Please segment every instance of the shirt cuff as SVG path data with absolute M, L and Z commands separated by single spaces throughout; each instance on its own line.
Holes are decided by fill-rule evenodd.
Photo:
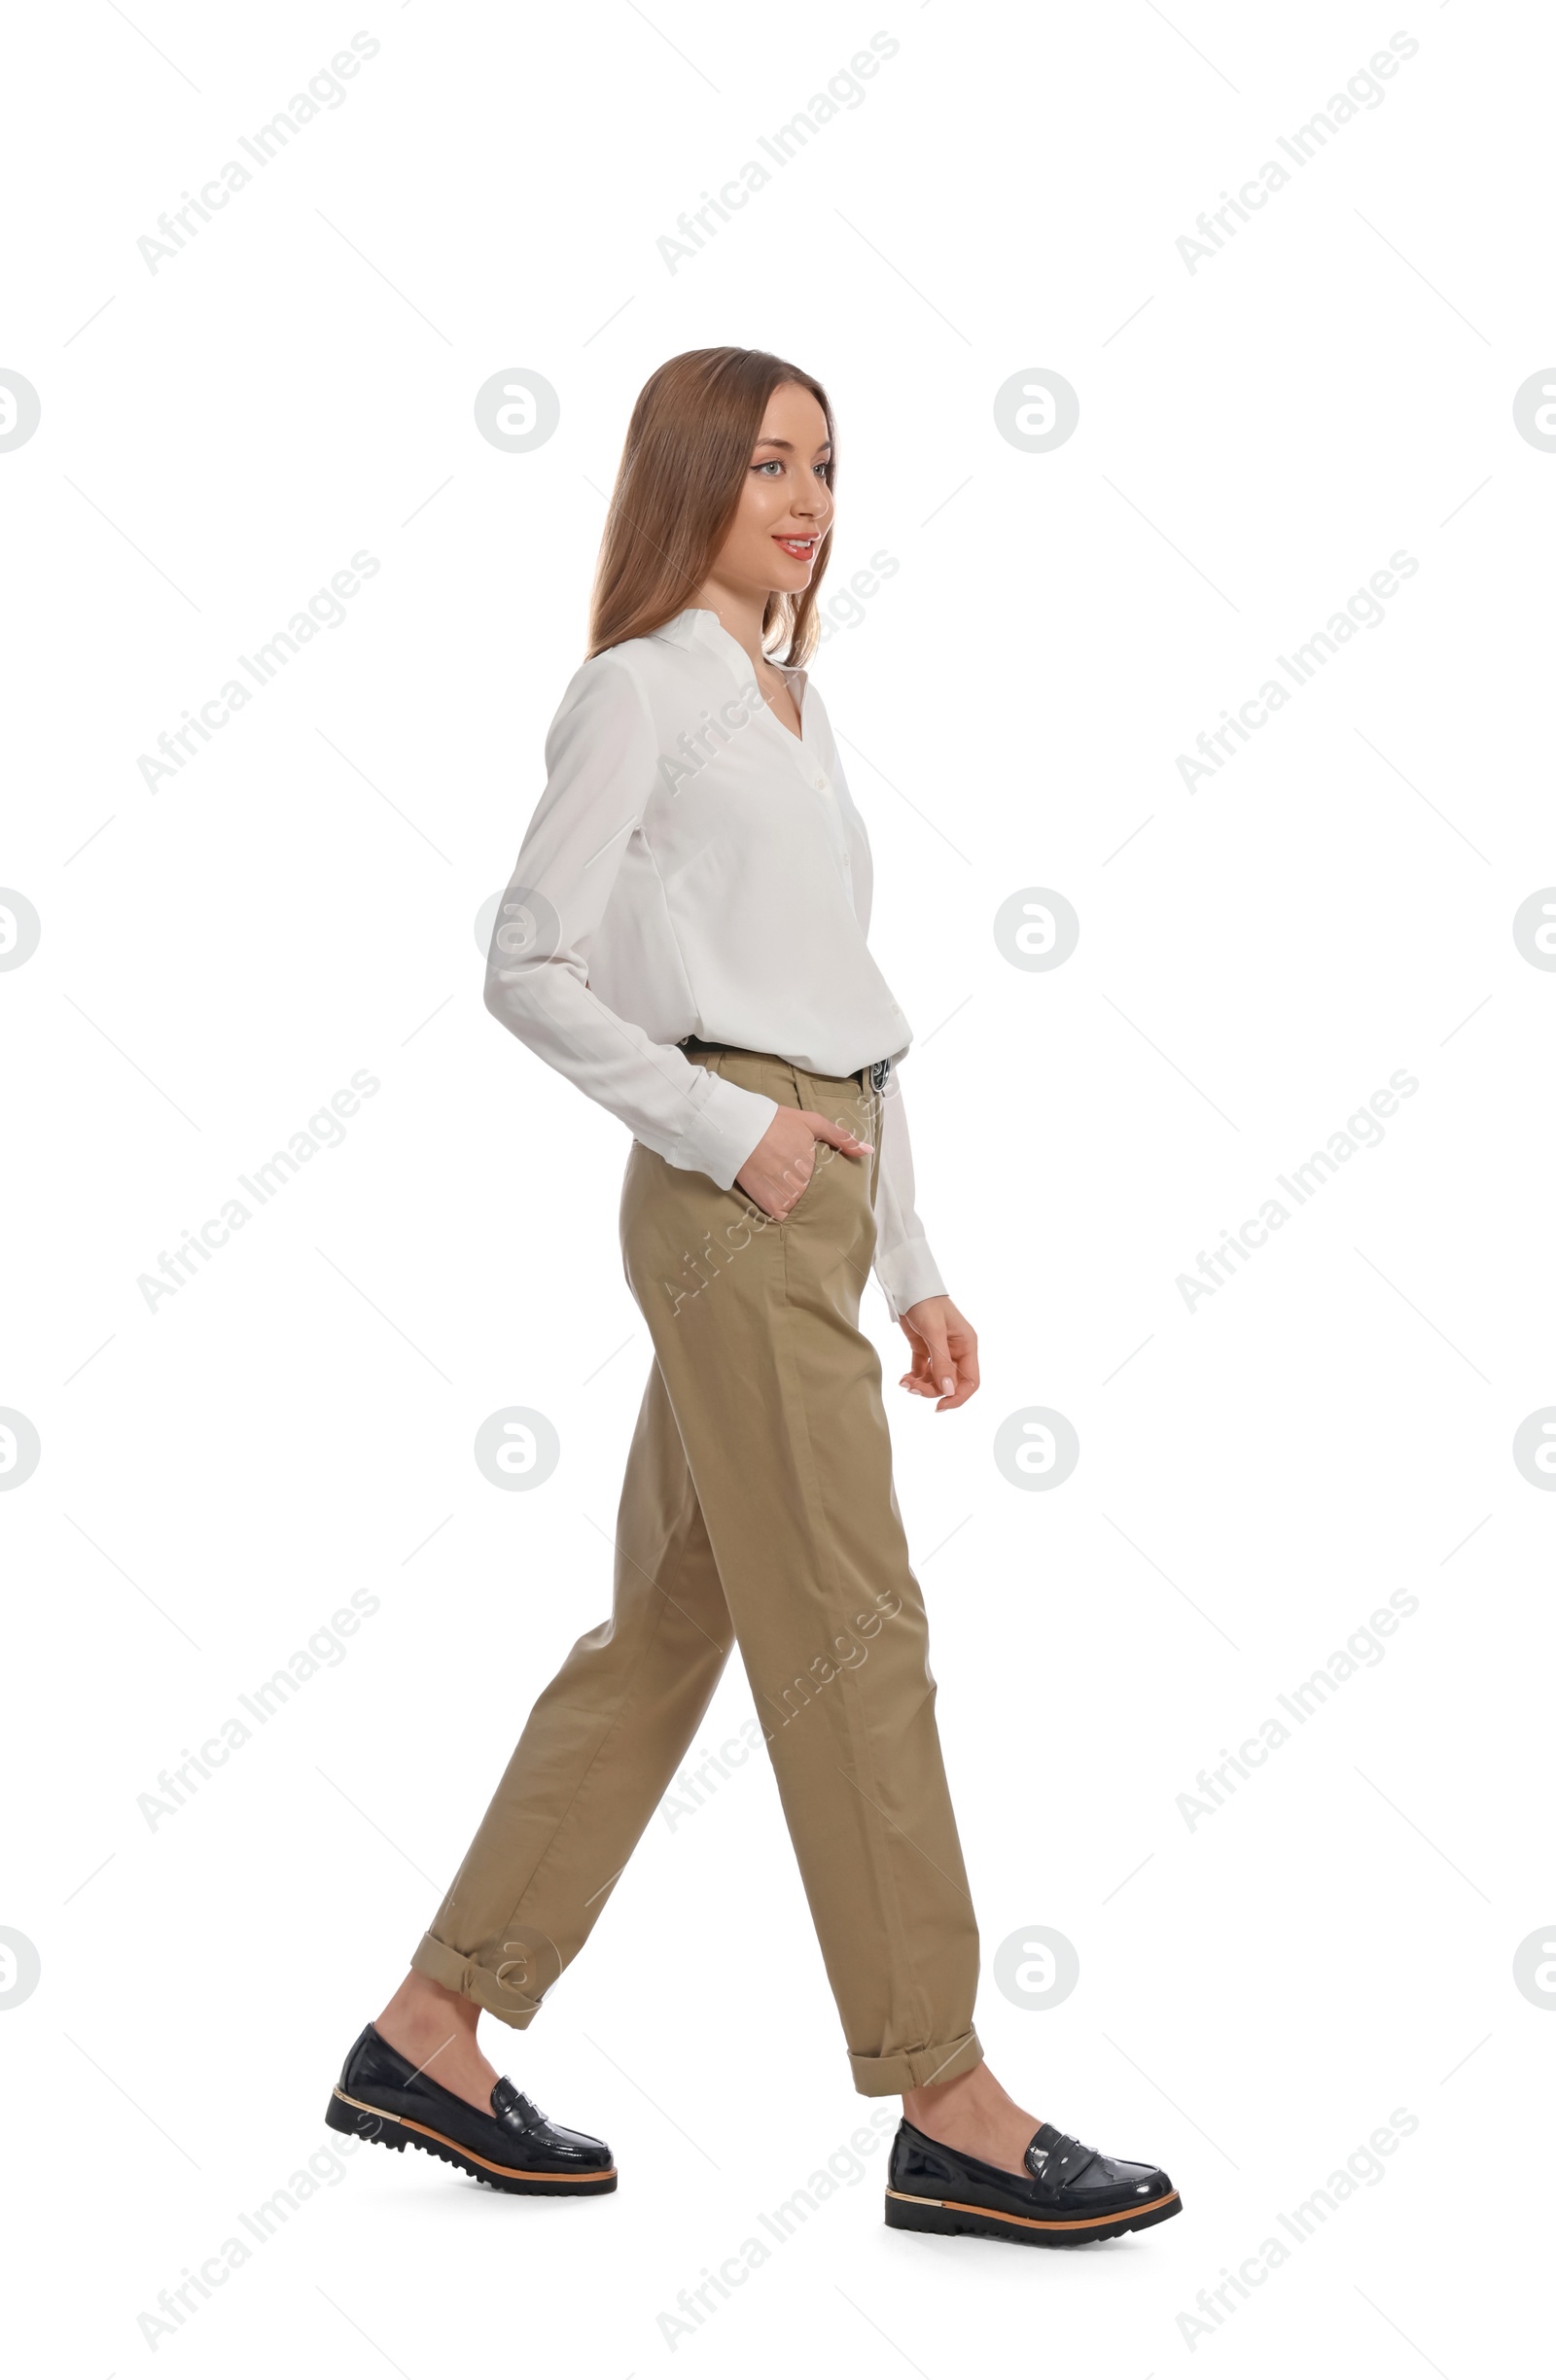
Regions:
M 924 1298 L 948 1294 L 926 1238 L 920 1237 L 902 1242 L 887 1255 L 876 1260 L 875 1271 L 894 1319 Z
M 764 1135 L 778 1109 L 778 1102 L 765 1095 L 755 1093 L 699 1068 L 707 1083 L 707 1094 L 673 1148 L 666 1152 L 667 1162 L 684 1170 L 703 1172 L 723 1189 L 733 1189 L 735 1179 Z

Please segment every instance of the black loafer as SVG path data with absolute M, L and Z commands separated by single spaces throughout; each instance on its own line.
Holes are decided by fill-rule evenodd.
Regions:
M 1162 2222 L 1181 2211 L 1181 2197 L 1162 2169 L 1108 2156 L 1043 2122 L 1029 2144 L 1020 2175 L 958 2152 L 924 2135 L 903 2119 L 895 2138 L 889 2167 L 884 2219 L 891 2227 L 943 2234 L 968 2234 L 1057 2248 L 1107 2239 Z
M 326 2111 L 326 2124 L 340 2132 L 360 2136 L 399 2151 L 409 2145 L 434 2154 L 497 2189 L 521 2194 L 594 2195 L 616 2190 L 619 2178 L 606 2143 L 553 2123 L 505 2076 L 493 2086 L 490 2116 L 435 2083 L 398 2052 L 369 2023 L 351 2048 Z

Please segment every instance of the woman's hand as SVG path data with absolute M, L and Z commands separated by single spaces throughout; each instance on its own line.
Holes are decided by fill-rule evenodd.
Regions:
M 818 1112 L 780 1105 L 765 1134 L 735 1177 L 736 1184 L 768 1217 L 784 1220 L 809 1183 L 815 1167 L 817 1142 L 825 1142 L 853 1158 L 871 1155 L 874 1144 L 864 1142 Z
M 913 1350 L 913 1363 L 900 1383 L 912 1394 L 938 1399 L 937 1411 L 954 1410 L 967 1402 L 979 1386 L 976 1334 L 947 1295 L 922 1299 L 900 1315 L 900 1323 Z

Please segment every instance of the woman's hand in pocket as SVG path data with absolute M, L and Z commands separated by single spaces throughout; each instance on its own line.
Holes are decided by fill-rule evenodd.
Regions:
M 817 1144 L 821 1141 L 854 1159 L 870 1156 L 874 1144 L 861 1140 L 818 1112 L 780 1105 L 762 1138 L 734 1179 L 736 1184 L 765 1215 L 780 1220 L 788 1215 L 810 1181 L 817 1162 Z

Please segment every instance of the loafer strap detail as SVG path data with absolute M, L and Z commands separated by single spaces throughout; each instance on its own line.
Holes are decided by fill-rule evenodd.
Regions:
M 1024 2164 L 1044 2191 L 1056 2198 L 1074 2186 L 1098 2158 L 1099 2152 L 1096 2149 L 1059 2131 L 1045 2122 L 1036 2133 L 1025 2153 Z

